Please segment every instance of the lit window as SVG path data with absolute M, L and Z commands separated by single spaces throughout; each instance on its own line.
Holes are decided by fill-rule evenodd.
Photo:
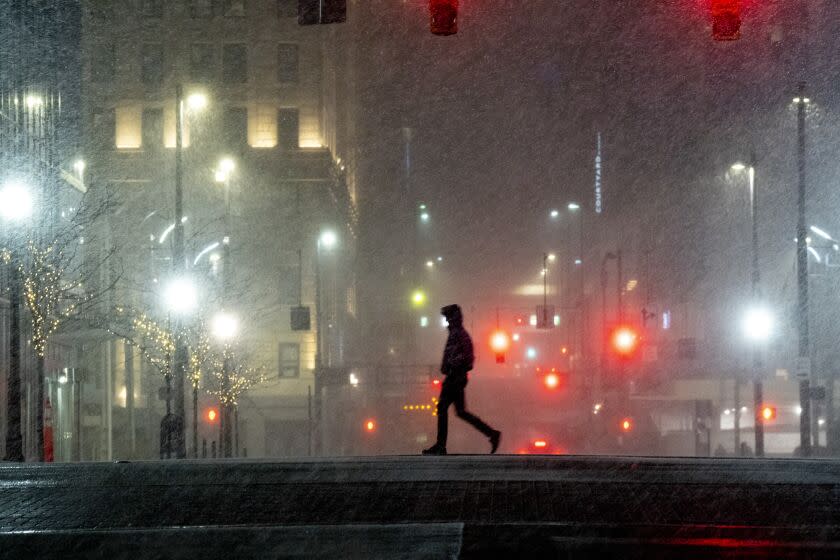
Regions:
M 142 142 L 142 109 L 138 106 L 132 106 L 128 107 L 118 107 L 115 112 L 116 128 L 115 142 L 118 149 L 140 149 Z
M 277 109 L 269 105 L 257 105 L 254 111 L 250 114 L 249 123 L 249 143 L 252 147 L 259 148 L 271 148 L 277 146 Z

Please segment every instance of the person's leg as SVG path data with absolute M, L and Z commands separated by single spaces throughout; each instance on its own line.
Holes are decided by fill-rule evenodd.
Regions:
M 438 429 L 436 445 L 445 448 L 447 443 L 448 435 L 448 410 L 453 401 L 453 386 L 444 381 L 437 406 Z
M 465 409 L 465 384 L 460 386 L 458 391 L 453 393 L 453 400 L 455 407 L 457 416 L 471 425 L 487 437 L 494 436 L 497 432 L 478 417 Z

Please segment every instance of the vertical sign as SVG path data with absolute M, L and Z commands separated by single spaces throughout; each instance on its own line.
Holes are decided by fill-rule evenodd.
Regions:
M 602 160 L 601 133 L 600 130 L 597 134 L 596 148 L 595 165 L 595 212 L 599 214 L 602 213 L 603 208 L 602 189 Z

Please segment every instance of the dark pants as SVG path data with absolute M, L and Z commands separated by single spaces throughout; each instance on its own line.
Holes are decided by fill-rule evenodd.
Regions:
M 439 401 L 437 405 L 438 425 L 437 445 L 445 447 L 447 442 L 448 432 L 448 408 L 454 403 L 457 416 L 471 425 L 487 437 L 489 437 L 496 431 L 479 418 L 466 410 L 465 405 L 465 388 L 467 384 L 467 376 L 455 376 L 451 375 L 445 379 L 442 385 Z

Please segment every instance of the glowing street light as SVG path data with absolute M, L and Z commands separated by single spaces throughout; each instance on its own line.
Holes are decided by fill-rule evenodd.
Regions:
M 422 290 L 417 289 L 413 292 L 411 296 L 411 300 L 412 304 L 416 307 L 421 307 L 426 303 L 427 299 L 426 293 Z
M 552 209 L 550 212 L 550 216 L 552 219 L 556 219 L 558 218 L 560 213 L 559 210 L 555 209 Z
M 742 329 L 746 338 L 754 342 L 763 342 L 769 339 L 772 334 L 774 326 L 774 319 L 772 314 L 767 308 L 761 307 L 755 307 L 747 310 L 742 321 Z
M 186 102 L 187 106 L 190 110 L 195 112 L 200 111 L 206 108 L 209 103 L 207 95 L 202 93 L 192 93 L 187 97 Z
M 0 215 L 5 220 L 12 222 L 19 222 L 24 220 L 31 216 L 34 204 L 30 190 L 21 183 L 12 182 L 5 185 L 0 191 Z
M 168 310 L 177 315 L 185 315 L 195 310 L 198 304 L 198 298 L 197 289 L 192 279 L 188 277 L 175 277 L 167 285 L 164 292 L 164 301 Z
M 225 342 L 229 341 L 235 337 L 238 333 L 239 327 L 239 321 L 237 316 L 228 312 L 222 311 L 213 316 L 211 327 L 213 335 L 216 339 Z
M 318 240 L 319 247 L 326 249 L 332 249 L 337 245 L 338 241 L 338 237 L 336 233 L 332 230 L 324 230 L 321 234 Z
M 579 203 L 575 202 L 572 202 L 568 203 L 567 208 L 570 211 L 576 211 L 580 209 L 581 207 Z

